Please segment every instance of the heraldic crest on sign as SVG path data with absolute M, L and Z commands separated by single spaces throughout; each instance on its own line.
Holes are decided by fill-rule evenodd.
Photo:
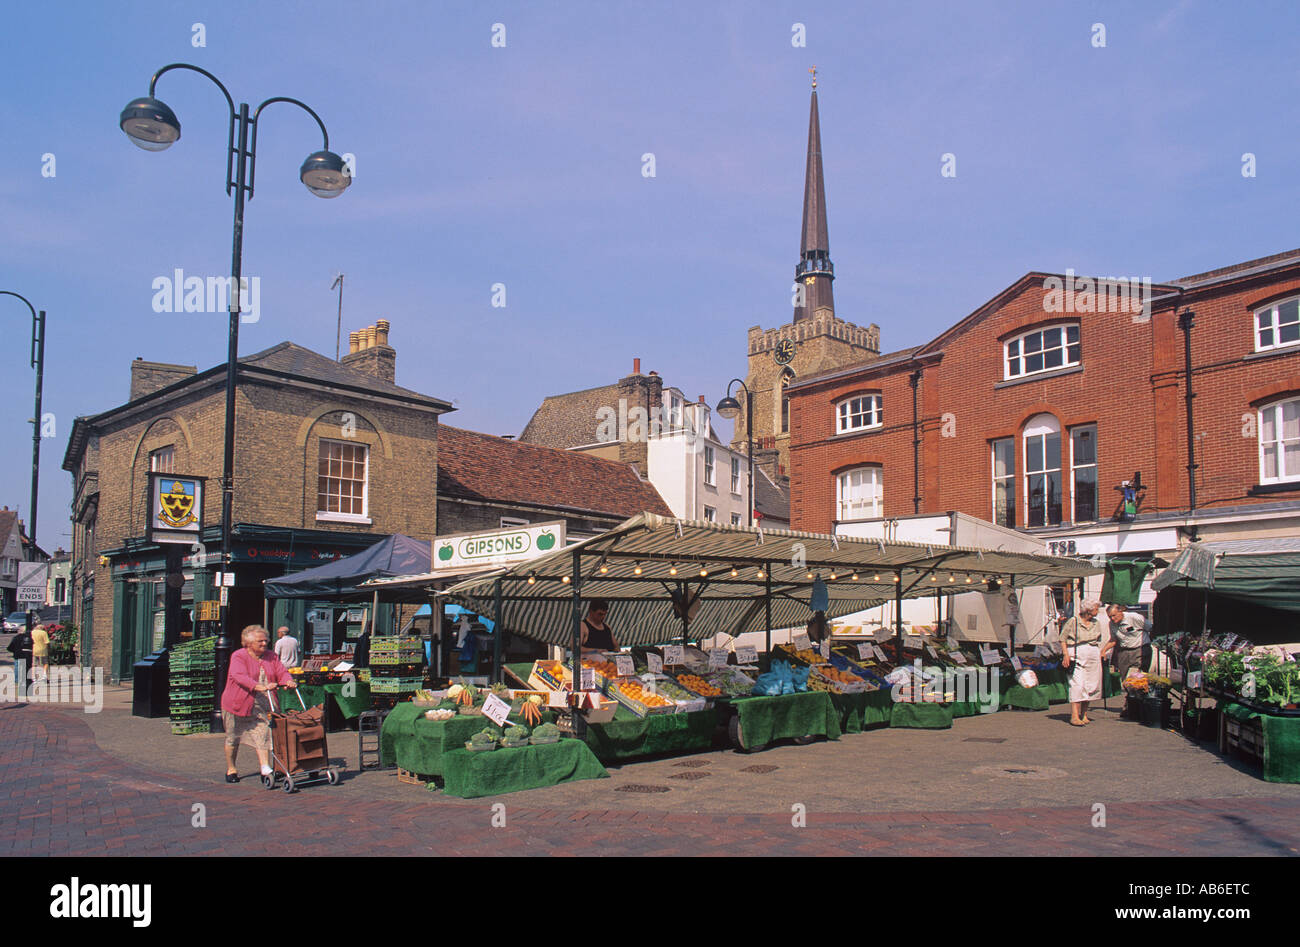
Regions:
M 192 483 L 187 484 L 175 479 L 168 490 L 160 494 L 160 509 L 157 518 L 162 525 L 172 528 L 183 528 L 198 521 L 194 513 L 194 487 Z
M 152 542 L 193 543 L 203 527 L 205 478 L 169 472 L 150 472 L 150 500 L 147 526 L 147 539 Z

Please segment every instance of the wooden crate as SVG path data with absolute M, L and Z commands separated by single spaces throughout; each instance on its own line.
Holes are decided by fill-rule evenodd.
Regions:
M 1264 752 L 1264 741 L 1262 725 L 1258 719 L 1242 722 L 1224 715 L 1223 722 L 1223 748 L 1225 753 L 1231 753 L 1251 762 L 1262 764 Z

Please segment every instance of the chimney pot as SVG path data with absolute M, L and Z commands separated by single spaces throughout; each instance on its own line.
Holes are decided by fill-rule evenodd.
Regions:
M 705 395 L 701 394 L 698 397 L 698 399 L 699 403 L 704 404 L 706 403 Z
M 375 346 L 376 328 L 373 324 L 366 328 L 365 333 L 365 348 L 371 348 Z
M 360 333 L 356 331 L 352 331 L 349 335 L 349 354 L 357 353 L 360 349 Z
M 640 358 L 637 356 L 634 360 L 633 374 L 638 375 L 641 373 L 641 365 Z
M 390 328 L 390 322 L 385 319 L 379 319 L 376 324 L 376 336 L 375 341 L 377 345 L 388 346 L 388 339 Z

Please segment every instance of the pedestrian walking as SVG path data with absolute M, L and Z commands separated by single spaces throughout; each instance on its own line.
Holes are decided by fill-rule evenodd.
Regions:
M 236 766 L 236 756 L 241 742 L 247 742 L 257 754 L 263 777 L 272 773 L 269 757 L 271 746 L 269 715 L 273 708 L 270 699 L 270 693 L 280 686 L 296 688 L 297 684 L 276 655 L 268 650 L 269 637 L 265 628 L 259 625 L 249 625 L 243 629 L 241 636 L 242 649 L 231 656 L 227 682 L 221 701 L 225 731 L 226 781 L 231 784 L 239 781 Z
M 43 624 L 37 624 L 32 630 L 31 634 L 32 642 L 32 674 L 33 680 L 46 677 L 48 673 L 49 650 L 50 640 L 49 635 Z
M 1063 651 L 1062 667 L 1070 671 L 1069 698 L 1071 705 L 1071 725 L 1081 727 L 1091 722 L 1088 712 L 1090 702 L 1102 698 L 1102 662 L 1114 643 L 1109 639 L 1107 629 L 1096 619 L 1102 604 L 1095 600 L 1086 600 L 1080 603 L 1078 613 L 1064 624 L 1061 631 L 1061 643 Z
M 33 638 L 30 632 L 24 628 L 14 635 L 7 648 L 14 660 L 14 678 L 16 686 L 20 685 L 25 686 L 30 676 L 33 660 Z
M 275 653 L 285 667 L 292 669 L 300 666 L 299 652 L 300 652 L 298 640 L 290 634 L 290 629 L 286 626 L 281 626 L 277 631 L 278 638 L 275 645 Z

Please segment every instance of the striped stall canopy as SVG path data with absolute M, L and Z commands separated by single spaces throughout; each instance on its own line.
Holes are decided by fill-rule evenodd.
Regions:
M 607 621 L 620 645 L 642 645 L 762 631 L 768 627 L 765 596 L 771 587 L 771 628 L 786 628 L 806 624 L 812 613 L 810 603 L 814 582 L 820 579 L 828 594 L 827 619 L 843 616 L 893 600 L 900 589 L 903 598 L 985 590 L 992 580 L 1004 587 L 1028 587 L 1063 582 L 1103 572 L 1102 567 L 1083 560 L 990 550 L 846 537 L 681 520 L 643 512 L 605 533 L 521 564 L 459 582 L 442 593 L 451 601 L 480 614 L 493 616 L 499 583 L 503 626 L 513 634 L 563 647 L 572 644 L 575 600 L 605 599 L 611 604 Z M 683 603 L 689 620 L 684 627 Z

